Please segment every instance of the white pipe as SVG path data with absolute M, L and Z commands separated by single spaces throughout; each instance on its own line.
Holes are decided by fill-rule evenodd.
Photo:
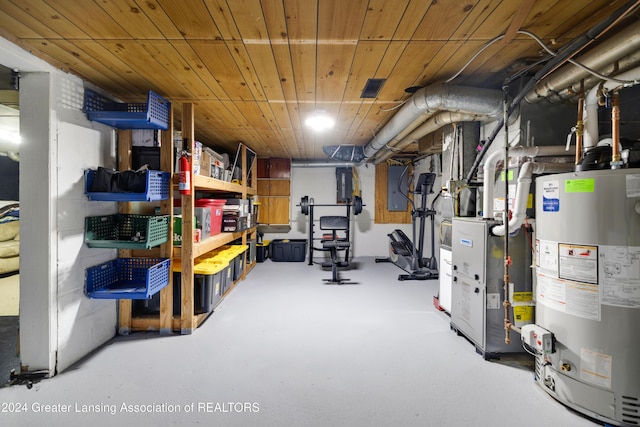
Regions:
M 596 84 L 587 94 L 585 98 L 583 120 L 584 126 L 583 151 L 596 146 L 599 141 L 598 122 L 598 110 L 597 95 L 600 84 Z M 635 68 L 614 76 L 617 80 L 632 80 L 636 81 L 640 80 L 640 67 Z M 603 83 L 603 88 L 607 90 L 611 90 L 621 85 L 619 82 L 608 80 Z
M 483 177 L 483 219 L 489 219 L 493 218 L 493 199 L 496 164 L 503 153 L 501 150 L 496 150 L 486 158 L 483 166 L 484 172 Z M 547 156 L 568 155 L 564 146 L 530 146 L 528 147 L 518 146 L 509 149 L 510 158 L 515 158 L 523 156 L 533 157 L 540 156 Z M 507 164 L 504 168 L 508 168 Z
M 508 223 L 508 233 L 512 233 L 520 228 L 525 221 L 530 187 L 532 180 L 532 176 L 534 173 L 538 174 L 546 172 L 567 172 L 573 169 L 574 165 L 569 163 L 547 163 L 526 162 L 522 166 L 518 177 L 514 205 L 511 218 Z M 491 233 L 497 236 L 504 236 L 507 226 L 502 224 L 491 228 Z M 508 206 L 508 201 L 505 201 L 505 206 Z

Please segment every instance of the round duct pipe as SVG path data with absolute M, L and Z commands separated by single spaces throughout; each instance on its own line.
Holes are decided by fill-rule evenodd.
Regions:
M 605 41 L 595 48 L 574 60 L 587 67 L 597 70 L 601 70 L 615 62 L 619 59 L 628 56 L 632 56 L 637 57 L 637 52 L 640 48 L 640 25 L 631 25 Z M 536 85 L 525 97 L 526 102 L 534 102 L 560 91 L 573 84 L 591 75 L 589 72 L 572 64 L 566 64 L 546 79 Z
M 412 124 L 416 126 L 419 124 L 418 119 L 426 114 L 426 118 L 439 111 L 446 111 L 475 114 L 481 114 L 496 118 L 502 116 L 501 91 L 479 88 L 457 86 L 439 83 L 418 90 L 364 148 L 364 161 L 368 161 L 390 141 L 399 134 L 406 132 L 406 128 Z
M 291 164 L 292 167 L 305 168 L 313 168 L 328 167 L 333 168 L 342 167 L 346 168 L 356 166 L 357 164 L 353 162 L 342 162 L 320 161 L 297 161 L 293 160 Z

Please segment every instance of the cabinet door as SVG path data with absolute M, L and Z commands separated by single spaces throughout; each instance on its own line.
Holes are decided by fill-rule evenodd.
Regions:
M 268 196 L 290 196 L 290 180 L 273 179 L 269 181 L 269 191 Z
M 269 224 L 289 224 L 289 207 L 290 209 L 289 197 L 279 197 L 269 197 L 269 209 L 268 218 Z
M 291 175 L 291 164 L 290 159 L 278 158 L 269 159 L 269 178 L 285 179 L 289 179 Z
M 260 201 L 260 205 L 258 213 L 258 220 L 257 220 L 259 224 L 269 224 L 269 221 L 271 209 L 271 202 L 270 204 L 271 198 L 269 197 L 262 197 L 258 200 Z
M 260 179 L 257 182 L 257 194 L 262 197 L 263 196 L 265 197 L 270 195 L 270 180 Z
M 262 158 L 258 158 L 260 159 L 257 159 L 257 177 L 260 178 L 269 178 L 269 159 Z

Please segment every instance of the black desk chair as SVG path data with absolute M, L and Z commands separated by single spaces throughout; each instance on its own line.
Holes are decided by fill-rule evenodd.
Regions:
M 339 279 L 337 267 L 344 267 L 349 264 L 345 261 L 340 261 L 338 255 L 338 251 L 347 249 L 351 246 L 347 238 L 342 238 L 338 236 L 338 231 L 345 231 L 349 229 L 349 217 L 345 216 L 324 216 L 320 218 L 320 230 L 330 230 L 331 234 L 323 235 L 321 242 L 324 250 L 329 251 L 331 256 L 331 262 L 323 265 L 332 268 L 332 279 L 322 279 L 329 283 L 338 284 L 349 279 Z

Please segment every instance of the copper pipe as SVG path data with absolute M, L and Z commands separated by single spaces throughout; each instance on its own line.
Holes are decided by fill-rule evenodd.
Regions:
M 619 95 L 619 91 L 614 89 L 612 100 L 612 164 L 612 168 L 618 168 L 621 158 L 619 146 L 620 144 L 620 116 Z
M 584 93 L 584 80 L 581 80 L 580 85 L 580 89 L 578 103 L 578 114 L 576 128 L 576 145 L 575 160 L 575 164 L 578 165 L 580 161 L 582 153 L 582 147 L 584 130 L 583 115 L 585 94 Z
M 511 326 L 510 313 L 511 303 L 509 299 L 509 281 L 510 279 L 508 274 L 504 274 L 504 290 L 505 296 L 503 302 L 504 314 L 505 344 L 511 344 L 510 332 Z M 505 269 L 508 269 L 507 262 L 505 259 Z M 508 240 L 508 235 L 505 235 L 504 238 Z

